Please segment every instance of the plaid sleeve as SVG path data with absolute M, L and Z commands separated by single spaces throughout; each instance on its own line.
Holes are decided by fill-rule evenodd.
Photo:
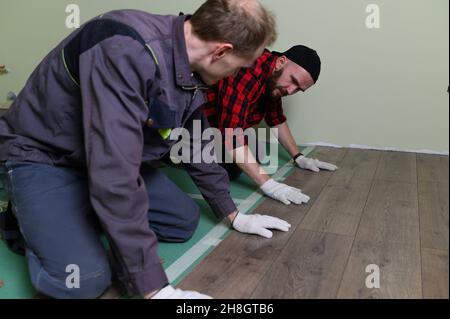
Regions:
M 265 99 L 266 107 L 265 121 L 269 127 L 272 127 L 285 123 L 287 119 L 286 118 L 283 111 L 281 98 L 274 100 L 267 98 Z

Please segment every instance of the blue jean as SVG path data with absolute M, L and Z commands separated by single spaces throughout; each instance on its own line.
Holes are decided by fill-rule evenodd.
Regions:
M 5 185 L 22 234 L 27 246 L 26 255 L 32 283 L 38 291 L 55 298 L 96 298 L 110 285 L 112 272 L 106 251 L 100 240 L 102 232 L 98 219 L 90 204 L 87 179 L 72 169 L 35 163 L 6 161 L 0 165 L 0 177 Z M 193 200 L 176 186 L 171 180 L 158 170 L 144 165 L 141 169 L 141 174 L 145 181 L 149 198 L 149 209 L 148 213 L 149 225 L 161 241 L 176 242 L 187 241 L 193 234 L 199 222 L 199 207 Z M 66 272 L 66 266 L 76 264 L 80 270 L 80 288 L 67 288 L 66 280 L 70 273 Z

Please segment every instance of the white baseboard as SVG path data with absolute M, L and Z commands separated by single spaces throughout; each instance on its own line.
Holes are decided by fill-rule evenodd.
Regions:
M 348 146 L 343 146 L 322 142 L 311 142 L 313 143 L 308 143 L 305 145 L 318 146 L 338 148 L 343 148 L 343 147 L 355 149 L 377 150 L 384 151 L 392 151 L 399 152 L 416 153 L 423 154 L 440 155 L 449 156 L 449 152 L 447 151 L 443 151 L 445 152 L 431 150 L 421 149 L 402 149 L 391 147 L 377 147 L 362 145 L 355 144 L 351 144 Z

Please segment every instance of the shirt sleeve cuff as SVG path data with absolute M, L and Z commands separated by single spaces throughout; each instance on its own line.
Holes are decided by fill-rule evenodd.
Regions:
M 287 118 L 285 117 L 282 118 L 273 120 L 270 123 L 266 123 L 271 127 L 277 126 L 286 122 L 287 120 Z
M 122 279 L 123 282 L 129 294 L 134 295 L 144 296 L 150 293 L 160 289 L 168 284 L 168 279 L 162 266 L 159 262 L 151 267 L 144 270 L 140 272 L 130 274 Z
M 237 208 L 231 197 L 227 196 L 226 198 L 221 198 L 217 200 L 209 201 L 209 204 L 219 218 L 224 218 L 226 217 L 237 210 Z

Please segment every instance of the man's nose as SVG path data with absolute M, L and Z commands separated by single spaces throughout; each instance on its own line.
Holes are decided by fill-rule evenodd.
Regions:
M 295 93 L 297 89 L 296 86 L 292 86 L 292 85 L 288 87 L 286 91 L 287 91 L 288 95 L 291 95 Z

